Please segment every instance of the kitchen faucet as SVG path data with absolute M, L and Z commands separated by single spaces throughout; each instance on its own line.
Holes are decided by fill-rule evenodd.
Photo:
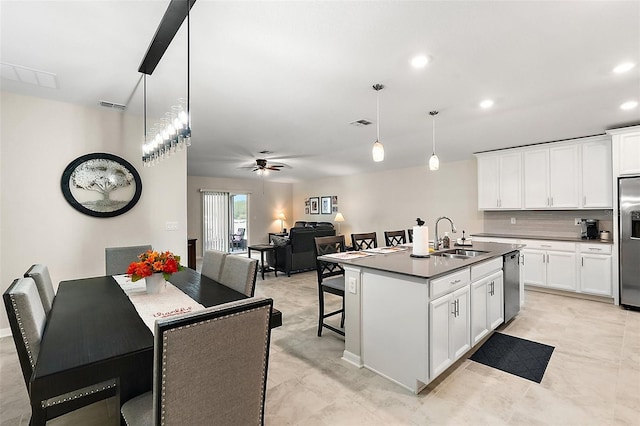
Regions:
M 435 251 L 440 249 L 442 245 L 442 241 L 439 237 L 438 232 L 438 225 L 440 220 L 445 219 L 449 221 L 451 225 L 451 227 L 452 233 L 456 233 L 457 231 L 455 226 L 452 220 L 446 216 L 442 216 L 437 219 L 435 225 L 435 234 L 434 247 Z

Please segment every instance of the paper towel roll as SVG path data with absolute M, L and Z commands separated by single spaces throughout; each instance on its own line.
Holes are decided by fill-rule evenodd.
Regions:
M 424 256 L 429 255 L 429 243 L 428 226 L 413 226 L 413 255 L 418 256 Z

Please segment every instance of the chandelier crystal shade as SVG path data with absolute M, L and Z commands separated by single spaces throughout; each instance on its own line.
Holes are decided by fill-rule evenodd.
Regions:
M 429 168 L 431 171 L 435 171 L 439 169 L 439 159 L 437 155 L 436 156 L 435 127 L 435 117 L 438 113 L 438 111 L 431 111 L 429 114 L 432 116 L 433 120 L 433 148 L 432 155 L 429 160 Z
M 186 98 L 178 99 L 177 104 L 170 107 L 170 111 L 165 113 L 165 117 L 148 129 L 147 124 L 147 75 L 153 72 L 154 65 L 149 68 L 142 64 L 139 71 L 143 72 L 143 98 L 144 136 L 142 144 L 142 160 L 144 166 L 149 167 L 157 164 L 162 160 L 171 156 L 187 147 L 191 146 L 190 86 L 190 10 L 195 0 L 184 2 L 186 6 L 186 14 L 181 16 L 186 18 L 187 25 L 186 30 L 187 42 L 186 85 L 187 89 Z M 172 0 L 168 9 L 179 7 L 180 3 L 176 0 Z M 156 38 L 165 24 L 163 17 Z M 148 55 L 143 62 L 147 61 Z
M 383 145 L 380 141 L 379 122 L 379 91 L 383 89 L 384 85 L 380 84 L 376 84 L 372 86 L 377 93 L 376 98 L 377 96 L 377 117 L 376 121 L 377 129 L 377 138 L 373 146 L 372 151 L 373 162 L 380 162 L 384 160 L 384 149 Z

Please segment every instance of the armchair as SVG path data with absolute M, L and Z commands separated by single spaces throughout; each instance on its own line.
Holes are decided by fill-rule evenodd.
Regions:
M 238 228 L 237 233 L 231 235 L 231 248 L 232 250 L 237 248 L 238 249 L 242 250 L 246 249 L 246 245 L 245 234 L 246 229 L 244 228 Z

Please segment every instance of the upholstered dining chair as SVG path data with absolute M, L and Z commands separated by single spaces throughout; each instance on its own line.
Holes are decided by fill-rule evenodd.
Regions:
M 224 261 L 224 265 L 221 271 L 219 282 L 224 285 L 244 294 L 249 297 L 253 297 L 254 295 L 258 264 L 259 260 L 237 255 L 228 255 Z
M 391 246 L 395 246 L 403 244 L 406 244 L 405 230 L 400 230 L 398 231 L 385 231 L 384 233 L 385 241 L 385 245 L 389 247 Z
M 366 249 L 377 248 L 377 237 L 376 232 L 371 232 L 369 233 L 351 234 L 352 245 L 354 250 L 361 250 Z
M 37 363 L 42 335 L 46 324 L 46 317 L 35 281 L 30 277 L 24 277 L 15 280 L 5 292 L 3 298 L 25 383 L 28 391 L 30 384 L 30 380 Z M 42 417 L 49 420 L 100 400 L 117 395 L 117 383 L 114 379 L 39 402 L 38 408 L 42 410 Z
M 139 260 L 138 256 L 143 253 L 152 249 L 152 245 L 140 245 L 138 246 L 114 247 L 109 247 L 105 248 L 106 275 L 114 275 L 125 274 L 130 264 Z
M 235 425 L 264 424 L 264 412 L 270 340 L 269 322 L 272 309 L 272 299 L 252 298 L 216 306 L 182 316 L 157 321 L 155 327 L 154 372 L 153 390 L 128 401 L 122 406 L 121 413 L 127 425 L 206 425 L 210 424 Z
M 36 285 L 43 307 L 45 315 L 46 317 L 49 313 L 55 296 L 55 294 L 50 275 L 47 266 L 42 264 L 34 264 L 25 272 L 24 277 L 29 277 L 33 279 Z
M 329 329 L 341 335 L 345 335 L 344 331 L 324 322 L 324 319 L 341 313 L 341 318 L 340 327 L 344 328 L 344 302 L 345 284 L 344 269 L 338 263 L 328 262 L 317 259 L 320 256 L 327 254 L 345 251 L 345 247 L 344 234 L 339 236 L 315 237 L 315 254 L 317 261 L 317 272 L 319 303 L 319 318 L 317 334 L 320 338 L 323 328 Z M 325 314 L 325 304 L 324 293 L 328 293 L 342 297 L 342 308 Z
M 408 239 L 411 244 L 413 241 L 413 230 L 414 229 L 410 228 L 406 231 L 408 232 Z
M 225 260 L 228 255 L 228 253 L 216 250 L 209 250 L 204 252 L 202 264 L 201 274 L 206 276 L 216 281 L 220 282 L 221 273 L 224 266 Z

